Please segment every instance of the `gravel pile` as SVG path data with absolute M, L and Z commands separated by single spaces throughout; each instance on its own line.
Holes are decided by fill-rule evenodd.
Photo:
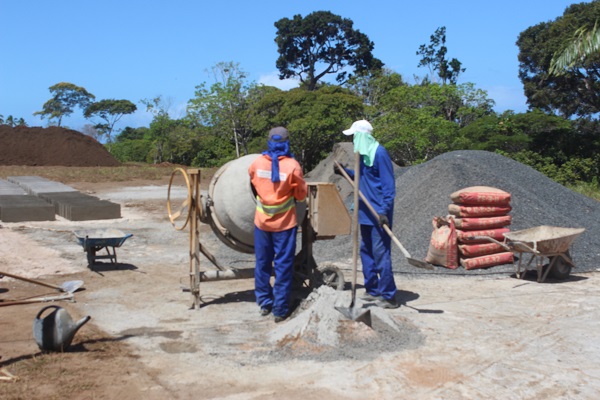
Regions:
M 508 227 L 513 231 L 544 225 L 575 228 L 582 227 L 587 230 L 575 240 L 571 248 L 571 254 L 577 268 L 572 272 L 597 270 L 600 266 L 600 202 L 574 192 L 548 178 L 530 167 L 498 154 L 484 151 L 454 151 L 439 156 L 423 164 L 408 168 L 395 167 L 397 193 L 395 203 L 393 232 L 415 259 L 423 259 L 426 255 L 432 231 L 432 217 L 437 216 L 447 216 L 450 194 L 457 190 L 472 186 L 492 186 L 511 193 L 512 225 Z M 333 174 L 334 159 L 353 166 L 352 143 L 341 143 L 334 146 L 333 153 L 306 176 L 308 181 L 335 182 L 346 204 L 350 209 L 353 199 L 350 185 L 342 178 Z M 467 271 L 460 267 L 454 270 L 439 267 L 433 272 L 410 267 L 399 250 L 393 244 L 392 255 L 395 272 L 474 275 L 478 274 L 513 273 L 513 264 Z M 346 259 L 352 255 L 351 239 L 347 236 L 325 241 L 317 241 L 314 248 L 315 258 L 318 263 Z

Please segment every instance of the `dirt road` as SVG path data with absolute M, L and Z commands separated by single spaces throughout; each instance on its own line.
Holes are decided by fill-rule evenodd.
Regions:
M 600 275 L 574 272 L 568 281 L 538 284 L 532 277 L 520 280 L 507 276 L 396 275 L 402 307 L 384 313 L 394 324 L 394 330 L 369 333 L 352 321 L 337 321 L 336 332 L 295 331 L 295 337 L 281 335 L 284 330 L 301 320 L 302 312 L 278 325 L 269 317 L 261 317 L 254 302 L 252 279 L 201 283 L 203 307 L 191 311 L 192 296 L 181 288 L 188 288 L 188 232 L 174 230 L 166 216 L 166 186 L 76 185 L 72 187 L 121 204 L 123 218 L 116 220 L 77 222 L 66 221 L 2 224 L 0 231 L 0 262 L 5 272 L 24 273 L 56 283 L 72 279 L 84 279 L 86 289 L 75 294 L 76 303 L 61 303 L 76 319 L 88 314 L 93 318 L 76 336 L 71 351 L 64 354 L 40 354 L 31 334 L 32 319 L 44 304 L 0 307 L 0 364 L 21 379 L 17 382 L 0 382 L 0 395 L 4 398 L 68 398 L 197 399 L 390 399 L 404 398 L 437 399 L 596 399 L 600 390 Z M 104 263 L 89 271 L 84 253 L 72 234 L 73 229 L 116 228 L 134 235 L 118 250 L 119 265 Z M 230 252 L 203 226 L 202 241 L 225 266 L 252 267 L 253 256 Z M 33 291 L 31 285 L 3 278 L 0 282 L 0 297 L 15 296 Z M 333 261 L 349 276 L 350 259 Z M 333 343 L 322 339 L 334 334 Z M 212 268 L 204 258 L 201 265 Z

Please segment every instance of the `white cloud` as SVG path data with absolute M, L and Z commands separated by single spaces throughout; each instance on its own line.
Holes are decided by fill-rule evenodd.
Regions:
M 271 86 L 276 87 L 282 90 L 287 90 L 292 89 L 299 86 L 299 79 L 291 79 L 279 80 L 279 74 L 276 70 L 267 75 L 261 75 L 258 80 L 258 84 L 263 84 L 267 86 Z

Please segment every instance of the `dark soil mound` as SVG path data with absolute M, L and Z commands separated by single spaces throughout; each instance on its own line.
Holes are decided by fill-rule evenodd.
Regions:
M 79 132 L 59 127 L 11 127 L 7 125 L 0 125 L 0 165 L 52 166 L 78 166 L 82 167 L 99 166 L 117 166 L 121 164 L 96 140 Z

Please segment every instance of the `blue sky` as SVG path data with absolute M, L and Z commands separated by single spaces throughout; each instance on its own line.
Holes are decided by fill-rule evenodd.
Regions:
M 415 54 L 421 44 L 429 44 L 429 39 L 438 27 L 446 26 L 448 58 L 457 58 L 467 70 L 459 77 L 459 83 L 472 82 L 496 102 L 495 111 L 526 111 L 526 102 L 518 75 L 518 49 L 515 43 L 520 32 L 541 22 L 551 21 L 562 15 L 566 7 L 580 1 L 560 0 L 510 0 L 496 1 L 474 0 L 426 0 L 414 1 L 392 0 L 301 0 L 211 1 L 101 0 L 0 0 L 0 114 L 25 119 L 30 126 L 45 126 L 47 122 L 33 116 L 51 96 L 48 88 L 59 82 L 71 82 L 86 89 L 98 99 L 126 99 L 138 104 L 139 111 L 122 119 L 117 128 L 147 126 L 152 118 L 138 101 L 161 96 L 171 104 L 170 111 L 173 117 L 183 117 L 186 103 L 194 97 L 195 87 L 203 82 L 212 83 L 209 69 L 219 62 L 235 62 L 247 73 L 249 80 L 289 89 L 289 83 L 278 81 L 275 64 L 277 57 L 274 22 L 284 17 L 291 18 L 298 13 L 304 16 L 314 11 L 326 10 L 354 21 L 354 28 L 366 34 L 375 45 L 373 52 L 387 67 L 403 75 L 406 81 L 413 82 L 413 75 L 423 76 L 429 71 L 417 67 L 420 57 Z M 63 121 L 63 125 L 78 130 L 87 122 L 78 111 Z

